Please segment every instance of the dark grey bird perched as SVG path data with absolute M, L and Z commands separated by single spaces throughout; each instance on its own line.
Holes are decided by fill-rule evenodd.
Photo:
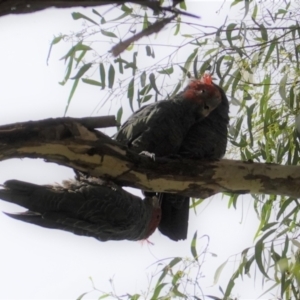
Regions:
M 199 121 L 192 126 L 188 132 L 178 152 L 179 155 L 183 157 L 207 160 L 215 160 L 220 159 L 225 155 L 227 144 L 227 137 L 229 118 L 229 104 L 225 93 L 219 86 L 215 85 L 219 90 L 222 96 L 221 104 L 204 119 Z M 175 194 L 161 193 L 158 196 L 161 201 L 162 217 L 158 229 L 164 234 L 175 241 L 187 238 L 189 211 L 189 198 Z
M 139 153 L 145 151 L 152 153 L 159 157 L 175 154 L 185 153 L 189 148 L 183 146 L 188 143 L 187 136 L 190 140 L 194 139 L 194 130 L 197 134 L 199 124 L 207 119 L 216 110 L 223 99 L 224 94 L 222 90 L 210 82 L 207 83 L 202 80 L 192 80 L 184 91 L 178 94 L 172 99 L 157 102 L 143 107 L 134 113 L 121 127 L 119 131 L 115 136 L 116 140 L 126 145 L 134 151 Z M 185 239 L 188 225 L 189 202 L 188 198 L 165 193 L 160 195 L 162 210 L 161 222 L 158 228 L 165 235 L 174 240 Z M 198 149 L 200 145 L 191 143 L 191 148 L 195 147 Z M 206 142 L 203 139 L 200 144 Z
M 159 157 L 173 154 L 177 154 L 189 130 L 197 121 L 206 117 L 221 103 L 221 95 L 219 89 L 212 85 L 208 85 L 199 80 L 192 80 L 184 91 L 175 96 L 174 98 L 157 102 L 144 106 L 132 114 L 126 122 L 121 127 L 117 134 L 114 136 L 117 141 L 128 146 L 132 150 L 139 153 L 145 151 L 152 153 Z
M 61 186 L 39 185 L 29 183 L 16 180 L 9 180 L 4 183 L 4 188 L 0 190 L 0 199 L 26 207 L 28 211 L 16 214 L 6 214 L 12 218 L 44 227 L 68 231 L 78 235 L 93 237 L 101 241 L 116 240 L 134 240 L 132 241 L 147 239 L 155 230 L 160 220 L 161 214 L 160 206 L 156 197 L 147 197 L 143 200 L 125 191 L 119 187 L 110 185 L 103 181 L 94 178 L 84 179 L 80 178 L 79 180 L 67 181 Z

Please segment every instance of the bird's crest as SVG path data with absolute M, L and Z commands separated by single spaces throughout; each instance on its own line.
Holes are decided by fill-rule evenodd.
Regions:
M 204 84 L 212 85 L 212 78 L 210 74 L 209 73 L 205 73 L 202 77 L 201 79 Z
M 205 89 L 209 88 L 209 90 L 213 87 L 212 78 L 210 74 L 206 73 L 201 77 L 203 78 L 197 79 L 195 78 L 191 79 L 186 88 L 184 93 L 184 97 L 188 99 L 193 99 L 195 96 L 195 91 L 200 91 L 201 89 Z

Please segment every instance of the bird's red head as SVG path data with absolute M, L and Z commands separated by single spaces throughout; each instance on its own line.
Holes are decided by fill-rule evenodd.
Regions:
M 152 235 L 154 231 L 155 231 L 159 224 L 161 219 L 161 209 L 159 201 L 157 197 L 152 197 L 152 207 L 153 205 L 152 213 L 150 221 L 148 225 L 147 232 L 146 230 L 144 239 L 146 239 L 151 235 Z
M 205 117 L 221 103 L 222 98 L 221 94 L 219 90 L 212 82 L 212 77 L 208 74 L 204 74 L 201 79 L 195 79 L 191 80 L 185 90 L 183 95 L 185 99 L 199 103 L 201 106 L 200 116 Z

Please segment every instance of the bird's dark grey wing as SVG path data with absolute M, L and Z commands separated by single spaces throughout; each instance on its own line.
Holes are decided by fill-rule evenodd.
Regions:
M 72 232 L 76 234 L 94 237 L 101 241 L 126 239 L 131 240 L 138 240 L 146 238 L 152 218 L 156 217 L 153 213 L 153 200 L 147 197 L 144 201 L 120 188 L 116 189 L 110 186 L 80 182 L 74 185 L 71 184 L 69 189 L 56 186 L 42 186 L 15 180 L 11 180 L 4 183 L 5 188 L 0 190 L 0 199 L 20 205 L 30 210 L 20 214 L 7 214 L 16 219 L 48 228 L 54 228 Z
M 115 139 L 121 143 L 126 145 L 134 151 L 138 153 L 145 151 L 153 153 L 157 156 L 165 156 L 177 153 L 188 130 L 195 122 L 194 112 L 190 109 L 186 109 L 185 105 L 171 100 L 166 100 L 164 101 L 156 102 L 133 114 L 122 126 L 119 131 L 115 136 Z
M 195 123 L 189 130 L 180 147 L 179 154 L 184 157 L 209 160 L 214 160 L 222 158 L 225 154 L 227 143 L 227 135 L 229 119 L 229 104 L 225 93 L 221 88 L 217 86 L 221 94 L 222 98 L 221 104 L 206 118 Z M 158 229 L 161 232 L 173 240 L 187 239 L 189 206 L 189 199 L 183 196 L 165 193 L 158 194 L 158 198 L 162 199 L 162 217 Z

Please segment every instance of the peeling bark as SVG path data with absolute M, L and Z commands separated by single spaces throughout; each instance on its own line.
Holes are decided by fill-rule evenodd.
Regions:
M 273 194 L 300 197 L 300 167 L 271 164 L 265 164 L 227 160 L 212 162 L 183 159 L 159 158 L 153 161 L 147 157 L 138 155 L 121 145 L 104 134 L 94 129 L 96 126 L 85 126 L 88 119 L 59 118 L 13 124 L 0 127 L 0 161 L 12 158 L 42 158 L 47 161 L 70 167 L 89 174 L 93 176 L 111 180 L 122 186 L 129 186 L 149 191 L 179 193 L 186 196 L 205 198 L 220 192 L 230 192 L 239 194 L 254 193 Z

